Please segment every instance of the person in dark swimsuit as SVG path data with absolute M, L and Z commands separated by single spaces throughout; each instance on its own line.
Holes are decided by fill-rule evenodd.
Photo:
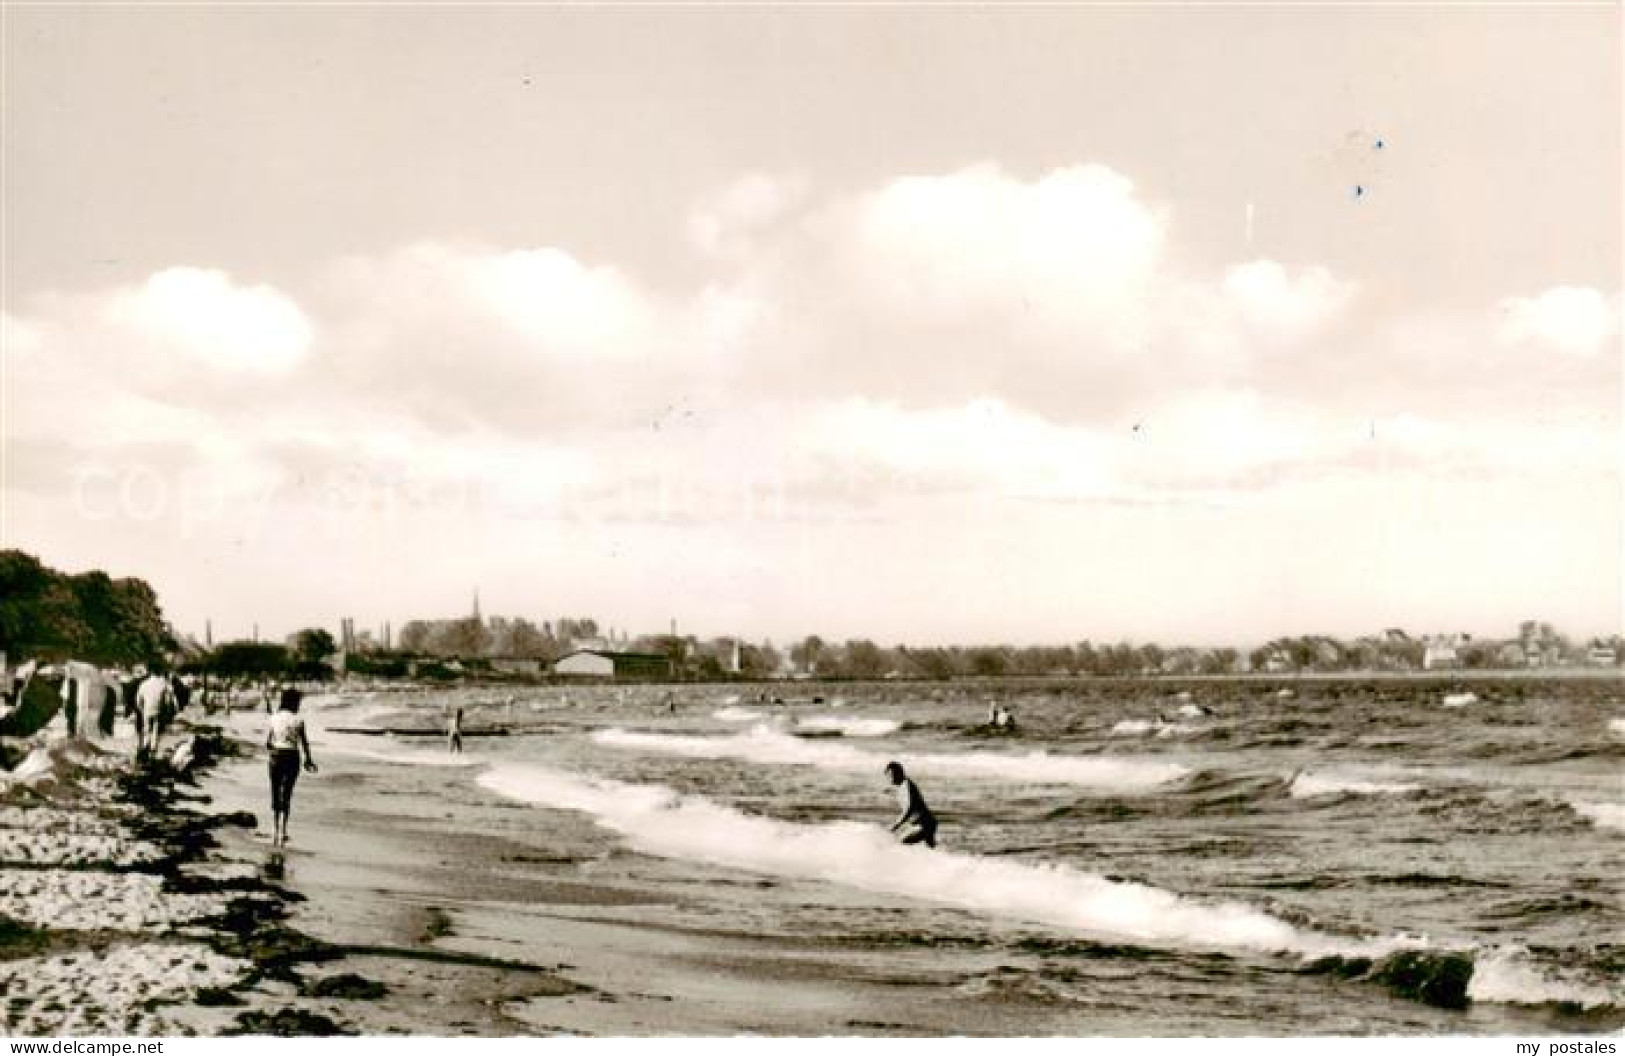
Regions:
M 902 813 L 889 829 L 894 833 L 901 832 L 901 842 L 906 844 L 922 843 L 933 850 L 936 845 L 935 839 L 938 823 L 936 818 L 927 805 L 915 782 L 907 776 L 901 764 L 894 761 L 887 764 L 885 772 L 895 790 Z

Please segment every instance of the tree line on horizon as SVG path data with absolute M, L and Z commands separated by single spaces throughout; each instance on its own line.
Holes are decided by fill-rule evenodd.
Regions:
M 693 636 L 645 635 L 611 647 L 666 656 L 675 675 L 698 678 L 769 678 L 789 674 L 844 679 L 1149 675 L 1215 676 L 1248 672 L 1408 671 L 1422 669 L 1427 641 L 1393 630 L 1346 640 L 1324 635 L 1282 636 L 1245 651 L 1227 647 L 1206 648 L 1129 642 L 1026 646 L 1009 645 L 883 646 L 869 639 L 827 640 L 814 633 L 781 650 L 770 641 L 752 642 L 727 637 L 703 639 Z M 523 659 L 549 665 L 577 648 L 603 648 L 597 622 L 587 618 L 569 618 L 538 625 L 522 618 L 470 618 L 405 624 L 396 655 L 464 661 Z M 1523 640 L 1463 639 L 1456 648 L 1455 668 L 1486 670 L 1519 666 L 1531 647 L 1547 666 L 1587 663 L 1586 646 L 1543 624 Z M 1625 642 L 1616 637 L 1598 641 L 1625 657 Z
M 1413 670 L 1421 669 L 1426 642 L 1395 630 L 1346 641 L 1323 635 L 1278 637 L 1245 653 L 1233 648 L 1165 647 L 1155 643 L 1079 643 L 1062 645 L 882 646 L 869 639 L 828 641 L 814 633 L 782 650 L 771 642 L 672 635 L 617 637 L 610 647 L 666 656 L 677 678 L 770 678 L 790 674 L 839 679 L 1041 676 L 1223 675 L 1249 671 L 1310 672 Z M 0 550 L 0 649 L 11 662 L 82 660 L 104 666 L 126 667 L 170 660 L 192 670 L 247 677 L 326 677 L 338 646 L 329 630 L 306 627 L 282 643 L 237 641 L 206 649 L 176 635 L 164 617 L 155 590 L 138 578 L 113 579 L 100 570 L 71 575 L 52 569 L 20 550 Z M 384 650 L 369 641 L 346 659 L 352 672 L 390 676 L 418 669 L 453 676 L 468 666 L 489 669 L 492 660 L 521 659 L 548 665 L 579 647 L 603 648 L 606 637 L 593 618 L 569 617 L 537 624 L 524 618 L 474 617 L 406 623 L 396 649 Z M 1510 667 L 1509 649 L 1520 655 L 1533 648 L 1547 666 L 1587 662 L 1587 648 L 1544 624 L 1525 624 L 1521 640 L 1462 640 L 1455 666 L 1471 670 Z M 1616 636 L 1595 643 L 1612 649 L 1616 662 L 1625 661 L 1625 641 Z

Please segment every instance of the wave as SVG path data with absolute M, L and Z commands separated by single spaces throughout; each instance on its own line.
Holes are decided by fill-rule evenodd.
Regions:
M 1617 737 L 1625 738 L 1625 718 L 1611 718 L 1608 723 L 1608 728 L 1611 734 Z
M 1475 959 L 1475 968 L 1467 989 L 1467 996 L 1474 1001 L 1523 1004 L 1571 1004 L 1586 1008 L 1602 1008 L 1624 1004 L 1622 996 L 1594 983 L 1557 978 L 1546 969 L 1531 962 L 1522 947 L 1506 947 L 1481 952 Z
M 1470 691 L 1444 694 L 1441 700 L 1442 706 L 1450 708 L 1455 708 L 1478 702 L 1480 698 L 1474 693 Z
M 1110 731 L 1113 736 L 1154 736 L 1158 738 L 1165 738 L 1197 732 L 1197 727 L 1182 723 L 1171 723 L 1160 720 L 1127 719 L 1117 722 Z
M 447 767 L 469 767 L 485 765 L 486 760 L 465 753 L 453 754 L 445 751 L 438 738 L 425 738 L 427 742 L 436 744 L 436 749 L 416 749 L 403 746 L 395 747 L 396 742 L 387 737 L 375 737 L 366 735 L 326 733 L 312 730 L 312 742 L 324 751 L 342 756 L 405 765 Z
M 1291 795 L 1295 798 L 1309 798 L 1332 795 L 1348 794 L 1369 795 L 1401 795 L 1419 791 L 1422 786 L 1412 783 L 1369 781 L 1341 775 L 1328 774 L 1318 774 L 1302 771 L 1293 778 L 1290 785 Z
M 928 775 L 945 775 L 1122 789 L 1152 787 L 1177 779 L 1189 771 L 1179 764 L 1124 758 L 1053 755 L 1041 750 L 1025 754 L 986 752 L 938 754 L 913 754 L 905 757 L 910 771 Z M 595 732 L 593 740 L 614 747 L 697 758 L 742 760 L 756 763 L 809 766 L 862 773 L 879 773 L 891 757 L 840 743 L 799 738 L 759 725 L 749 730 L 717 738 L 632 732 L 617 728 Z
M 1577 813 L 1586 818 L 1598 827 L 1625 831 L 1625 804 L 1596 802 L 1580 800 L 1569 800 L 1566 804 Z
M 884 895 L 908 897 L 1131 942 L 1312 956 L 1378 956 L 1405 944 L 1403 940 L 1351 940 L 1302 929 L 1238 901 L 1207 903 L 1144 884 L 1116 881 L 1065 866 L 994 859 L 901 845 L 876 825 L 845 821 L 820 824 L 795 824 L 747 814 L 702 797 L 681 795 L 662 787 L 596 779 L 535 766 L 510 764 L 494 767 L 477 779 L 482 788 L 521 802 L 588 813 L 640 852 L 787 877 L 818 879 Z
M 746 708 L 742 708 L 731 705 L 712 712 L 712 717 L 726 722 L 745 722 L 754 721 L 766 718 L 765 713 Z
M 898 722 L 886 719 L 833 716 L 812 716 L 797 720 L 797 727 L 814 731 L 833 731 L 849 737 L 875 737 L 884 736 L 896 731 L 901 727 Z

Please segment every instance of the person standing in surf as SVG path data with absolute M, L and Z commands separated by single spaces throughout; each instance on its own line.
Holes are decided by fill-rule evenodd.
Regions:
M 896 834 L 902 829 L 901 841 L 904 845 L 922 843 L 929 848 L 936 848 L 935 837 L 938 823 L 936 818 L 927 805 L 915 782 L 907 776 L 902 765 L 894 761 L 887 764 L 885 773 L 894 787 L 902 813 L 889 829 Z
M 289 686 L 281 692 L 279 710 L 272 716 L 266 742 L 269 753 L 269 770 L 274 830 L 273 845 L 280 847 L 287 843 L 287 826 L 294 786 L 299 775 L 301 752 L 303 756 L 303 768 L 311 773 L 316 771 L 303 719 L 298 716 L 302 695 L 298 689 Z
M 458 707 L 448 722 L 447 733 L 448 751 L 452 754 L 460 754 L 463 749 L 462 727 L 463 709 Z

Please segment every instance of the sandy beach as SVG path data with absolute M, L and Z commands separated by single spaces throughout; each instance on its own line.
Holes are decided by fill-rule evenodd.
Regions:
M 689 925 L 670 893 L 640 882 L 638 856 L 617 851 L 584 855 L 568 850 L 597 843 L 587 819 L 561 819 L 543 829 L 521 806 L 489 803 L 455 783 L 460 767 L 414 767 L 336 756 L 319 774 L 300 779 L 286 853 L 273 852 L 263 832 L 226 832 L 220 854 L 228 861 L 255 868 L 294 894 L 286 924 L 325 943 L 320 972 L 356 975 L 383 985 L 385 993 L 369 1000 L 326 999 L 284 994 L 248 995 L 250 1000 L 326 1017 L 360 1033 L 464 1034 L 695 1035 L 1009 1034 L 1030 1031 L 1032 1022 L 967 1017 L 923 946 L 912 982 L 869 961 L 861 949 L 814 950 L 750 933 L 743 915 L 737 930 Z M 264 763 L 254 759 L 228 761 L 203 784 L 219 810 L 264 810 Z M 773 888 L 774 880 L 746 880 L 747 887 Z M 448 795 L 461 809 L 443 810 Z
M 0 979 L 7 1036 L 85 1035 L 368 1034 L 501 1036 L 518 1034 L 643 1035 L 998 1033 L 997 1022 L 962 1023 L 951 999 L 920 999 L 904 981 L 866 969 L 861 951 L 830 950 L 824 957 L 747 932 L 683 926 L 681 905 L 639 883 L 635 855 L 574 855 L 559 847 L 593 842 L 588 821 L 573 832 L 537 828 L 522 807 L 468 803 L 468 810 L 444 811 L 451 767 L 411 768 L 338 755 L 300 781 L 288 849 L 269 845 L 265 761 L 248 740 L 234 743 L 244 755 L 211 762 L 191 778 L 163 766 L 137 770 L 125 754 L 58 739 L 39 745 L 0 788 Z M 236 715 L 227 723 L 240 737 L 257 717 Z M 939 983 L 922 952 L 918 982 Z

